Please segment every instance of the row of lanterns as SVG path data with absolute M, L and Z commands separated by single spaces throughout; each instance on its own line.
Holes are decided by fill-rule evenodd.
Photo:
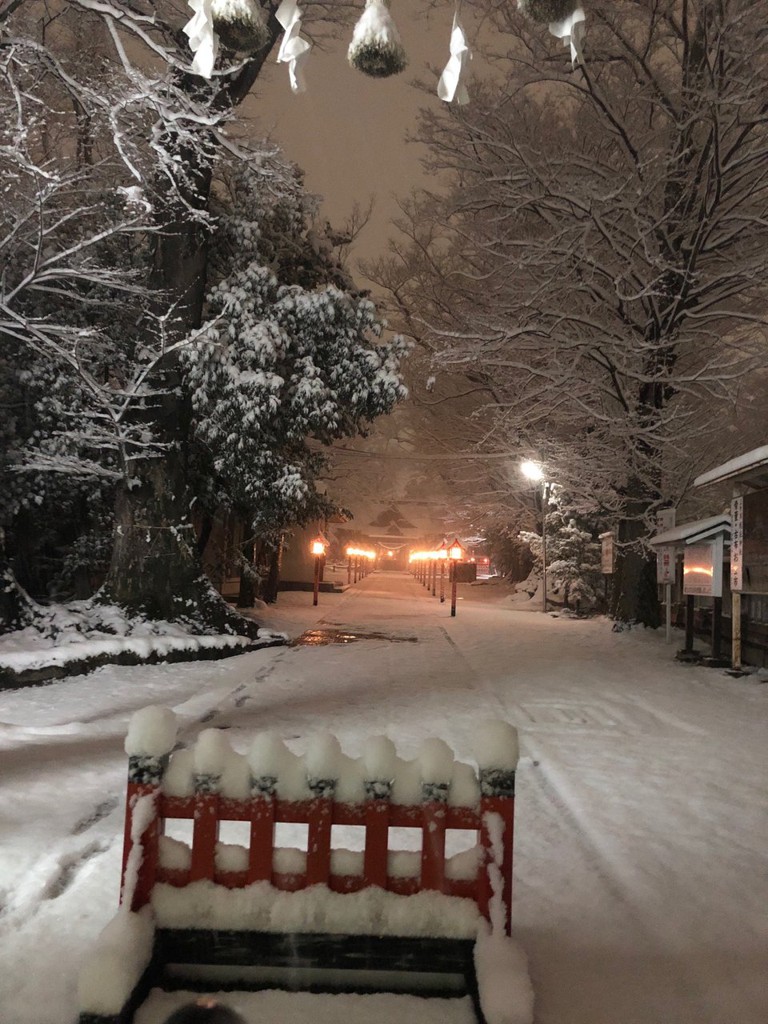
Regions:
M 192 72 L 205 78 L 211 78 L 220 44 L 233 52 L 254 55 L 268 43 L 267 13 L 256 0 L 187 0 L 194 15 L 183 28 L 195 57 L 191 66 Z M 407 56 L 390 10 L 390 0 L 366 0 L 365 8 L 354 29 L 347 56 L 350 64 L 362 73 L 375 78 L 384 78 L 402 72 L 407 66 Z M 518 0 L 518 8 L 533 21 L 548 25 L 550 32 L 570 47 L 573 64 L 581 60 L 581 42 L 584 30 L 584 13 L 576 0 Z M 302 13 L 297 0 L 283 0 L 275 15 L 284 32 L 277 58 L 278 63 L 288 63 L 291 88 L 295 93 L 307 89 L 302 70 L 312 45 L 301 36 Z M 453 19 L 449 47 L 450 57 L 439 80 L 437 94 L 444 101 L 465 104 L 469 98 L 463 79 L 472 56 L 457 4 Z
M 358 577 L 362 579 L 370 571 L 377 556 L 375 551 L 349 546 L 345 551 L 348 561 L 347 567 L 348 583 L 352 582 L 352 576 L 354 568 L 354 582 L 358 583 Z M 310 543 L 310 553 L 314 560 L 313 605 L 317 605 L 323 565 L 329 543 L 325 537 L 319 534 Z
M 457 599 L 457 576 L 456 567 L 458 563 L 464 560 L 466 551 L 456 537 L 450 544 L 443 542 L 437 549 L 417 551 L 412 552 L 409 557 L 409 563 L 416 578 L 431 590 L 432 596 L 436 596 L 437 584 L 437 567 L 440 566 L 440 603 L 445 602 L 445 564 L 450 562 L 449 578 L 451 583 L 451 616 L 455 618 Z

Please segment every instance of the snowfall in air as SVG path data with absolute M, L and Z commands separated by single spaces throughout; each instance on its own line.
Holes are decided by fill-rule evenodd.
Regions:
M 323 595 L 315 610 L 308 594 L 282 593 L 277 605 L 258 612 L 263 626 L 295 637 L 309 628 L 349 634 L 348 643 L 270 648 L 220 661 L 138 667 L 109 667 L 40 687 L 0 692 L 0 964 L 0 1019 L 13 1024 L 58 1024 L 77 1020 L 77 979 L 116 908 L 120 870 L 126 766 L 125 735 L 133 711 L 151 704 L 174 709 L 185 745 L 211 726 L 223 728 L 233 748 L 244 752 L 257 732 L 275 729 L 295 754 L 303 754 L 318 731 L 333 732 L 348 755 L 360 756 L 371 735 L 387 733 L 404 757 L 414 757 L 428 737 L 444 738 L 461 761 L 470 761 L 478 725 L 495 717 L 516 725 L 520 736 L 513 915 L 514 938 L 526 957 L 535 996 L 535 1024 L 760 1024 L 768 1020 L 766 849 L 768 845 L 768 688 L 760 672 L 735 680 L 719 671 L 677 664 L 662 635 L 640 630 L 616 634 L 606 619 L 582 620 L 521 610 L 501 583 L 466 588 L 455 618 L 409 576 L 377 572 L 343 595 Z M 259 993 L 228 997 L 251 1024 L 384 1024 L 397 1016 L 414 1024 L 469 1024 L 466 1000 L 446 1004 L 393 996 L 370 997 Z M 183 996 L 165 993 L 137 1014 L 137 1024 L 159 1024 Z M 525 1020 L 524 962 L 508 993 Z M 356 835 L 338 836 L 339 845 L 354 849 Z M 354 639 L 366 633 L 383 634 L 391 639 Z

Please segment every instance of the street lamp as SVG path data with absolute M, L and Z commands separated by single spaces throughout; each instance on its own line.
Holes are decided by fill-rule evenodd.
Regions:
M 453 542 L 448 546 L 447 555 L 451 562 L 451 579 L 452 583 L 451 596 L 451 607 L 450 616 L 455 617 L 456 613 L 457 591 L 457 567 L 458 563 L 464 556 L 465 550 L 456 537 Z
M 542 511 L 541 522 L 542 530 L 541 534 L 542 560 L 542 580 L 543 610 L 547 612 L 547 584 L 546 517 L 549 489 L 549 485 L 546 481 L 543 468 L 539 463 L 529 460 L 521 463 L 520 469 L 524 476 L 533 482 L 542 484 L 541 501 Z
M 318 599 L 322 560 L 325 556 L 327 543 L 320 535 L 311 541 L 310 549 L 311 553 L 314 557 L 314 575 L 313 598 L 313 606 L 318 605 Z

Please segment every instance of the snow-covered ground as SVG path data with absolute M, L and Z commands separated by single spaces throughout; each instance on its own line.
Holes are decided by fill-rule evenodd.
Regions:
M 446 738 L 461 759 L 470 760 L 472 730 L 479 720 L 499 716 L 517 725 L 521 736 L 514 903 L 515 936 L 529 956 L 539 1024 L 764 1024 L 768 1019 L 768 800 L 768 687 L 756 675 L 735 680 L 719 672 L 675 663 L 662 637 L 642 631 L 615 634 L 606 620 L 576 620 L 514 610 L 502 586 L 463 587 L 456 619 L 408 575 L 376 573 L 341 595 L 322 594 L 315 609 L 309 593 L 287 593 L 258 617 L 265 626 L 296 636 L 307 628 L 387 634 L 393 638 L 263 650 L 218 662 L 104 668 L 91 675 L 0 695 L 0 1021 L 4 1024 L 59 1024 L 76 1019 L 76 974 L 94 938 L 115 911 L 120 867 L 125 776 L 124 734 L 132 711 L 150 703 L 174 708 L 186 741 L 208 726 L 227 726 L 233 746 L 245 745 L 256 730 L 278 729 L 297 752 L 318 729 L 333 730 L 348 753 L 359 754 L 367 736 L 387 731 L 407 757 L 427 735 Z M 393 1004 L 322 1002 L 343 997 L 273 996 L 258 1008 L 260 1024 L 336 1021 L 390 1021 Z M 405 1006 L 396 1015 L 418 1024 L 447 1017 L 420 1015 Z

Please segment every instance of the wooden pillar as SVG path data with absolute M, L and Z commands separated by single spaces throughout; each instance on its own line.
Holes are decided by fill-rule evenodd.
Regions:
M 511 927 L 514 821 L 515 770 L 503 769 L 482 769 L 480 774 L 481 796 L 481 818 L 480 841 L 484 854 L 478 877 L 478 905 L 482 913 L 494 924 L 502 924 L 506 934 L 510 934 Z M 493 902 L 498 898 L 493 876 L 496 871 L 500 875 L 502 905 Z M 494 921 L 494 915 L 500 910 L 503 915 L 503 922 Z
M 713 597 L 713 607 L 711 631 L 711 654 L 712 658 L 717 659 L 721 658 L 722 648 L 722 597 Z
M 742 650 L 741 621 L 741 602 L 742 595 L 740 591 L 732 591 L 732 669 L 735 671 L 741 671 Z
M 328 884 L 330 872 L 331 839 L 333 800 L 336 782 L 330 779 L 310 779 L 309 784 L 313 797 L 307 817 L 308 823 L 306 885 Z
M 213 880 L 215 872 L 215 850 L 219 832 L 219 775 L 196 774 L 194 778 L 195 790 L 195 799 L 190 881 Z
M 366 800 L 365 819 L 364 882 L 364 886 L 377 886 L 386 890 L 388 870 L 388 835 L 391 782 L 387 780 L 372 780 L 365 782 Z
M 248 875 L 247 880 L 249 884 L 260 881 L 271 881 L 273 873 L 273 852 L 274 838 L 276 778 L 272 776 L 263 776 L 258 779 L 251 779 L 252 812 L 250 835 Z
M 422 840 L 420 889 L 445 892 L 445 851 L 448 784 L 424 782 L 422 786 Z
M 156 807 L 163 775 L 168 759 L 167 755 L 160 757 L 144 755 L 130 755 L 129 760 L 120 896 L 120 903 L 130 894 L 130 909 L 135 912 L 148 903 L 156 876 L 159 854 L 159 839 L 162 824 Z M 129 868 L 136 861 L 137 869 L 135 878 L 128 878 Z M 137 857 L 132 857 L 135 843 L 142 848 Z M 126 882 L 133 886 L 131 893 L 126 892 Z M 153 804 L 147 803 L 143 798 L 149 798 Z M 145 813 L 153 807 L 152 814 Z
M 685 652 L 691 652 L 694 648 L 694 595 L 686 595 L 685 633 Z

